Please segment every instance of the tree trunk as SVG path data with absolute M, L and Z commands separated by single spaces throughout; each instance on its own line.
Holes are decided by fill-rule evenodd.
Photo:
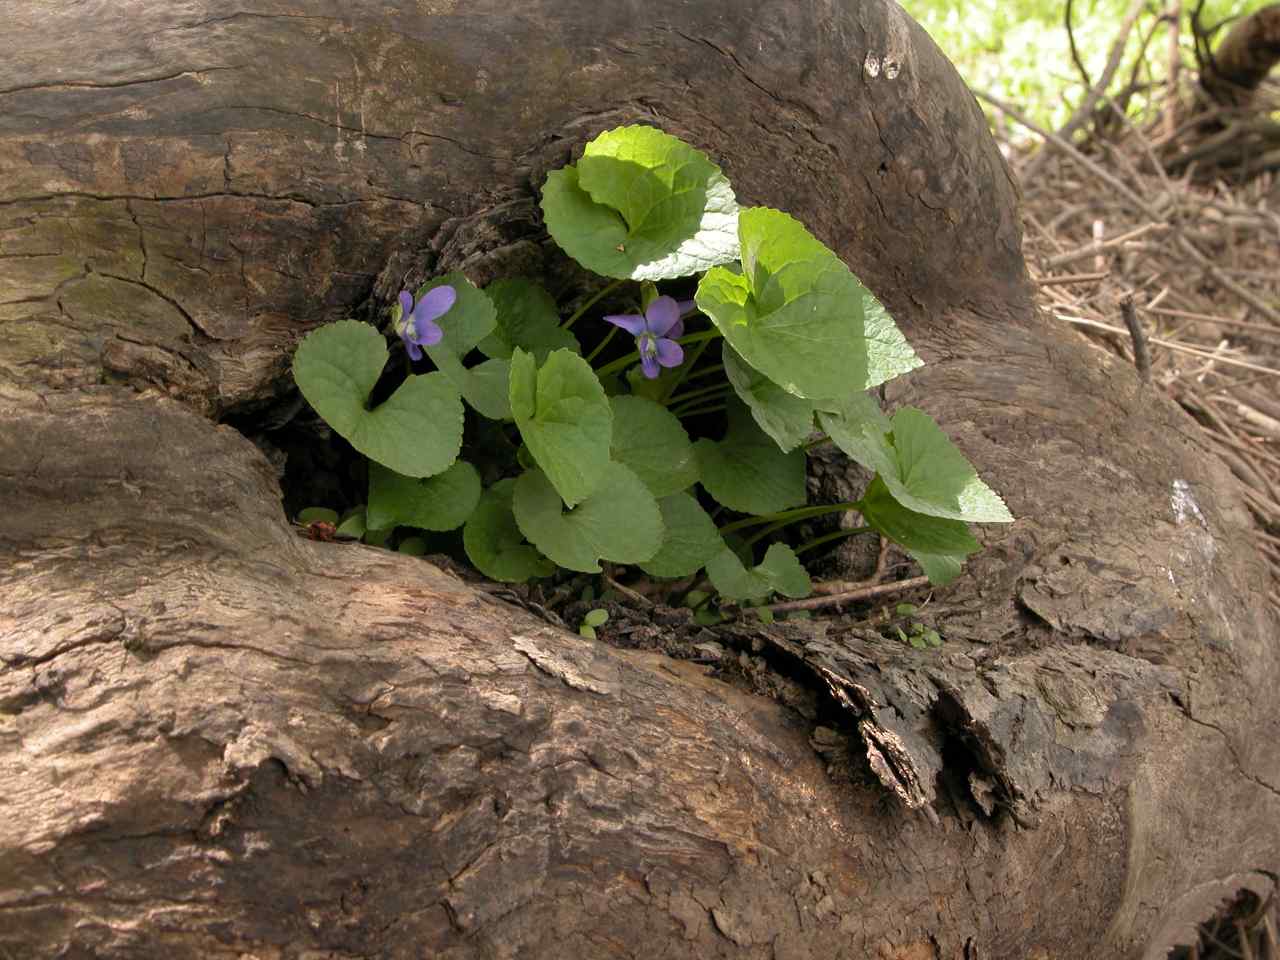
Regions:
M 1250 105 L 1256 92 L 1280 58 L 1280 4 L 1274 4 L 1256 11 L 1235 24 L 1209 59 L 1201 73 L 1201 86 L 1216 106 L 1244 108 Z
M 1234 482 L 1184 415 L 1130 372 L 1038 315 L 1021 257 L 1015 188 L 970 94 L 940 52 L 895 3 L 778 0 L 449 2 L 270 0 L 245 13 L 208 1 L 58 5 L 10 0 L 0 48 L 0 783 L 0 957 L 168 957 L 1155 957 L 1242 887 L 1265 891 L 1280 868 L 1279 631 Z M 889 394 L 933 413 L 1021 519 L 980 533 L 987 547 L 937 600 L 945 648 L 926 653 L 857 629 L 762 630 L 742 663 L 778 675 L 797 707 L 740 692 L 691 664 L 587 641 L 504 604 L 415 558 L 295 537 L 267 459 L 225 421 L 285 394 L 292 350 L 304 332 L 398 288 L 405 275 L 462 266 L 478 281 L 515 268 L 557 270 L 533 207 L 544 173 L 601 129 L 636 120 L 659 126 L 710 152 L 745 202 L 786 208 L 839 252 L 889 308 L 929 364 Z

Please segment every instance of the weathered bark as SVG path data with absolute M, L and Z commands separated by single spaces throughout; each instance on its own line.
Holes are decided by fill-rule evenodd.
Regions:
M 1273 708 L 1280 650 L 1235 484 L 1179 412 L 1130 373 L 1037 317 L 1020 255 L 1015 190 L 972 97 L 928 38 L 894 4 L 737 0 L 696 3 L 272 2 L 231 14 L 208 2 L 50 6 L 16 0 L 0 45 L 0 650 L 0 954 L 78 957 L 656 956 L 857 957 L 1152 956 L 1239 887 L 1263 888 L 1280 863 L 1280 723 Z M 601 128 L 637 119 L 657 124 L 711 151 L 746 202 L 785 207 L 836 248 L 889 306 L 929 364 L 890 395 L 929 408 L 1007 499 L 1019 522 L 982 532 L 987 548 L 940 598 L 944 652 L 924 654 L 858 631 L 762 632 L 772 664 L 824 697 L 821 716 L 736 692 L 689 665 L 590 643 L 495 602 L 417 559 L 295 538 L 265 458 L 218 418 L 279 396 L 298 337 L 360 304 L 383 269 L 386 290 L 407 270 L 553 265 L 530 209 L 544 171 Z M 872 778 L 832 778 L 823 755 L 869 756 Z

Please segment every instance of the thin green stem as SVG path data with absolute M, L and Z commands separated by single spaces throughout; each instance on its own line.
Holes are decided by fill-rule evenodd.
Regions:
M 786 527 L 796 521 L 789 519 L 779 521 L 764 527 L 748 538 L 744 542 L 744 547 L 750 547 L 766 537 Z
M 724 364 L 714 364 L 692 373 L 685 377 L 685 382 L 688 382 L 704 378 L 713 374 L 724 370 Z
M 873 528 L 868 526 L 835 531 L 816 538 L 794 551 L 798 555 L 810 551 L 834 541 L 848 537 L 865 533 L 873 532 Z
M 670 411 L 679 418 L 703 415 L 711 413 L 726 411 L 727 405 L 722 403 L 705 406 L 694 406 Z
M 689 374 L 709 345 L 711 341 L 707 340 L 695 345 L 686 359 L 679 369 L 681 371 L 673 381 L 660 401 L 664 406 L 670 404 L 672 394 L 685 382 L 690 378 Z
M 718 328 L 711 328 L 711 329 L 685 335 L 677 339 L 677 342 L 683 346 L 687 346 L 723 337 Z
M 570 329 L 582 315 L 604 297 L 627 281 L 623 279 L 616 279 L 607 285 L 587 300 L 561 325 L 562 329 Z
M 597 370 L 597 376 L 602 379 L 607 376 L 621 371 L 635 362 L 639 351 L 633 351 Z M 676 341 L 684 346 L 699 343 L 717 338 L 721 336 L 718 330 L 713 329 L 692 334 L 680 338 Z
M 748 517 L 728 524 L 718 529 L 721 535 L 761 524 L 769 524 L 779 521 L 792 522 L 833 513 L 845 512 L 858 508 L 859 500 L 834 504 L 809 506 L 771 514 Z
M 690 391 L 669 398 L 666 403 L 676 405 L 683 404 L 698 398 L 717 393 L 729 393 L 732 389 L 732 385 L 722 383 L 718 383 L 711 386 Z
M 609 330 L 606 335 L 593 351 L 585 358 L 589 365 L 606 347 L 618 332 L 620 328 L 611 325 Z

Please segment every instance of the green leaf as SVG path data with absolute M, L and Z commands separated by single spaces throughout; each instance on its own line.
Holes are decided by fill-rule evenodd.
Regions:
M 583 358 L 563 349 L 552 352 L 539 369 L 533 355 L 517 347 L 511 359 L 510 404 L 514 418 L 529 451 L 566 504 L 573 507 L 591 495 L 602 480 L 609 464 L 612 433 L 612 414 L 609 402 L 595 373 Z
M 974 468 L 929 415 L 913 407 L 901 408 L 889 421 L 872 399 L 861 393 L 848 399 L 839 411 L 819 410 L 819 421 L 838 447 L 865 467 L 878 473 L 897 501 L 916 512 L 943 518 L 973 522 L 1012 522 L 1013 518 L 1000 497 L 978 477 Z
M 521 532 L 543 553 L 562 567 L 588 573 L 600 572 L 599 558 L 621 563 L 640 563 L 653 557 L 661 546 L 664 530 L 657 503 L 637 475 L 622 464 L 609 463 L 602 480 L 593 494 L 569 512 L 564 512 L 559 495 L 543 471 L 529 471 L 516 480 L 513 501 L 514 515 Z
M 966 555 L 978 551 L 979 545 L 962 521 L 940 518 L 913 511 L 899 503 L 889 491 L 882 477 L 876 475 L 859 502 L 859 509 L 867 523 L 890 539 L 908 549 L 929 553 Z
M 655 280 L 690 275 L 738 258 L 737 205 L 727 179 L 706 156 L 676 138 L 646 126 L 628 126 L 605 132 L 587 145 L 579 163 L 550 173 L 544 186 L 541 204 L 548 230 L 559 246 L 586 268 L 608 277 Z
M 686 489 L 698 481 L 698 470 L 692 445 L 680 421 L 664 407 L 650 400 L 633 396 L 617 396 L 610 399 L 613 418 L 611 460 L 627 465 L 645 483 L 654 497 L 660 498 Z
M 336 532 L 341 535 L 353 537 L 359 540 L 366 534 L 366 509 L 363 505 L 347 513 L 346 517 L 338 526 Z
M 481 487 L 479 475 L 474 467 L 463 461 L 457 461 L 445 471 L 432 477 L 420 479 L 407 477 L 373 462 L 369 467 L 369 497 L 366 522 L 376 528 L 400 525 L 435 531 L 452 530 L 462 525 L 472 513 L 480 499 Z
M 493 420 L 509 420 L 513 418 L 509 398 L 510 361 L 505 359 L 488 359 L 465 371 L 465 378 L 459 388 L 465 400 L 481 415 Z
M 583 624 L 592 627 L 597 627 L 602 625 L 609 620 L 609 614 L 607 610 L 598 608 L 588 611 L 583 618 Z
M 465 366 L 464 359 L 480 341 L 491 335 L 496 321 L 495 308 L 487 293 L 477 288 L 460 273 L 451 273 L 424 285 L 418 292 L 419 299 L 433 288 L 445 285 L 452 286 L 457 295 L 454 305 L 438 321 L 445 335 L 440 343 L 423 348 L 442 374 L 446 376 L 467 402 L 483 416 L 496 420 L 511 419 L 509 400 L 509 363 L 503 359 L 490 359 L 470 369 Z M 393 308 L 393 320 L 399 321 L 399 306 Z
M 336 525 L 339 521 L 339 514 L 332 509 L 320 507 L 309 507 L 300 511 L 297 518 L 299 523 L 306 524 L 317 522 L 327 523 Z
M 874 472 L 892 460 L 892 445 L 887 435 L 892 429 L 891 421 L 884 414 L 876 400 L 864 392 L 855 392 L 840 399 L 816 401 L 818 422 L 834 443 L 846 454 L 861 465 Z
M 471 563 L 483 574 L 493 580 L 505 582 L 523 582 L 531 579 L 549 576 L 555 572 L 555 564 L 543 556 L 533 547 L 527 544 L 514 519 L 512 501 L 515 480 L 510 478 L 499 481 L 485 490 L 476 509 L 467 521 L 463 533 L 464 548 Z
M 746 403 L 758 425 L 785 451 L 793 449 L 805 441 L 813 430 L 814 420 L 814 405 L 812 401 L 798 397 L 784 390 L 750 365 L 731 347 L 726 344 L 723 349 L 723 361 L 727 377 L 740 399 Z
M 687 493 L 677 493 L 658 501 L 666 536 L 658 552 L 650 559 L 638 565 L 651 576 L 674 578 L 687 576 L 697 571 L 724 548 L 724 543 L 713 521 L 693 496 Z
M 414 556 L 424 556 L 427 549 L 427 544 L 424 538 L 415 536 L 407 538 L 398 545 L 398 552 L 404 554 Z
M 580 346 L 574 334 L 560 326 L 561 321 L 555 301 L 542 286 L 530 280 L 520 278 L 495 281 L 485 288 L 496 310 L 497 324 L 493 331 L 478 344 L 480 350 L 490 358 L 509 360 L 516 346 L 532 353 L 540 365 L 551 351 L 564 348 L 580 354 Z
M 741 273 L 720 266 L 707 272 L 699 284 L 695 300 L 747 363 L 791 394 L 809 398 L 841 397 L 851 391 L 865 390 L 919 366 L 921 362 L 889 316 L 838 257 L 789 215 L 765 207 L 744 210 L 739 219 L 742 262 Z
M 394 526 L 381 529 L 366 529 L 363 539 L 366 544 L 376 547 L 384 547 L 394 531 Z
M 923 571 L 933 585 L 944 586 L 950 583 L 961 573 L 965 554 L 945 554 L 929 553 L 908 549 L 908 554 L 920 564 Z
M 978 477 L 975 469 L 930 416 L 918 408 L 907 407 L 897 410 L 892 419 L 893 461 L 880 471 L 889 489 L 900 503 L 913 510 L 934 516 L 972 522 L 1012 522 L 1013 518 L 1002 499 Z
M 432 280 L 419 288 L 415 300 L 419 300 L 433 288 L 448 285 L 455 289 L 456 299 L 453 306 L 436 321 L 445 335 L 439 344 L 422 347 L 435 362 L 438 353 L 446 353 L 462 359 L 495 329 L 497 315 L 495 307 L 487 293 L 477 287 L 461 273 L 453 272 Z M 393 320 L 398 320 L 398 305 L 392 310 Z
M 785 454 L 773 440 L 757 426 L 744 406 L 734 402 L 729 409 L 729 428 L 725 438 L 718 442 L 703 438 L 694 444 L 702 484 L 718 502 L 731 509 L 750 514 L 765 514 L 778 512 L 806 503 L 805 453 L 798 449 Z
M 669 394 L 686 372 L 679 367 L 671 368 L 662 368 L 658 376 L 651 379 L 644 375 L 641 365 L 638 361 L 634 366 L 628 368 L 625 374 L 626 381 L 632 395 L 659 402 Z
M 770 546 L 762 562 L 749 571 L 731 548 L 726 547 L 706 565 L 706 572 L 712 584 L 724 599 L 737 601 L 766 599 L 773 591 L 796 599 L 808 596 L 812 588 L 808 575 L 791 548 L 783 544 L 775 543 Z
M 313 331 L 298 348 L 293 362 L 294 376 L 303 395 L 327 424 L 362 454 L 401 473 L 418 478 L 442 472 L 456 459 L 462 441 L 463 411 L 458 392 L 440 372 L 407 378 L 389 399 L 371 412 L 365 406 L 386 362 L 388 353 L 383 337 L 370 325 L 345 320 Z
M 597 635 L 596 630 L 590 625 L 583 624 L 578 627 L 578 634 L 588 639 L 596 639 Z
M 895 608 L 895 612 L 897 616 L 904 617 L 914 615 L 918 609 L 915 604 L 907 603 L 898 603 Z

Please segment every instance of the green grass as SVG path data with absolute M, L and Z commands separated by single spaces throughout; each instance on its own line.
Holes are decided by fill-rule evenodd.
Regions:
M 959 6 L 952 0 L 904 0 L 903 7 L 926 28 L 971 87 L 1023 108 L 1033 121 L 1056 128 L 1064 123 L 1084 95 L 1084 86 L 1070 56 L 1068 37 L 1063 24 L 1063 0 L 972 0 Z M 1103 71 L 1109 50 L 1130 0 L 1077 0 L 1072 11 L 1076 45 L 1082 60 L 1095 82 Z M 1165 4 L 1151 4 L 1129 36 L 1124 62 L 1111 89 L 1117 92 L 1131 76 L 1142 40 L 1155 26 L 1157 13 Z M 1272 0 L 1208 0 L 1201 15 L 1202 24 L 1212 25 L 1228 17 L 1241 16 L 1266 5 Z M 1167 74 L 1167 28 L 1162 25 L 1148 46 L 1140 76 L 1145 80 L 1162 80 Z M 1192 0 L 1184 0 L 1181 45 L 1183 63 L 1194 67 L 1189 21 Z M 1139 99 L 1130 106 L 1140 110 L 1146 101 Z

